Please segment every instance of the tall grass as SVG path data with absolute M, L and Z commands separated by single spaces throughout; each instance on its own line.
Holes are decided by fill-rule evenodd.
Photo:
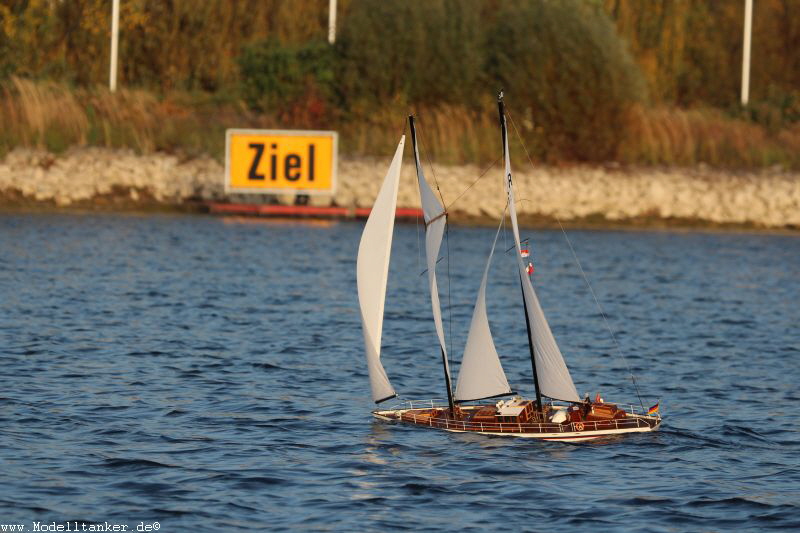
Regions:
M 717 167 L 735 168 L 780 165 L 787 168 L 800 169 L 800 122 L 771 134 L 763 125 L 737 118 L 732 118 L 715 109 L 700 109 L 686 110 L 664 107 L 649 109 L 639 106 L 632 111 L 625 140 L 621 145 L 619 160 L 628 163 L 674 165 L 683 166 L 703 163 Z
M 491 162 L 498 157 L 501 148 L 497 118 L 494 106 L 489 106 L 482 112 L 456 105 L 444 105 L 436 108 L 426 107 L 413 108 L 399 103 L 396 107 L 390 105 L 363 120 L 346 122 L 341 125 L 342 149 L 346 154 L 356 156 L 385 155 L 393 150 L 401 134 L 407 133 L 407 115 L 412 113 L 417 117 L 418 134 L 425 153 L 424 157 L 430 157 L 433 161 L 448 164 Z
M 208 95 L 175 92 L 160 98 L 147 91 L 123 89 L 113 93 L 104 87 L 72 88 L 64 84 L 13 78 L 0 88 L 0 155 L 18 146 L 37 147 L 58 153 L 72 146 L 96 146 L 133 149 L 141 154 L 162 151 L 190 156 L 205 154 L 222 160 L 224 148 L 224 130 L 229 127 L 334 129 L 340 132 L 342 154 L 348 156 L 384 156 L 392 152 L 400 135 L 406 131 L 407 114 L 413 111 L 417 115 L 426 156 L 439 163 L 464 164 L 484 164 L 496 160 L 501 151 L 494 100 L 487 97 L 477 106 L 450 104 L 414 108 L 403 100 L 389 101 L 365 118 L 355 118 L 359 113 L 319 122 L 308 116 L 298 123 L 296 114 L 285 116 L 251 112 L 245 103 L 234 100 L 220 100 Z M 616 160 L 624 164 L 689 166 L 701 163 L 723 168 L 751 168 L 778 165 L 791 169 L 800 169 L 800 122 L 789 123 L 778 129 L 709 109 L 683 110 L 669 107 L 649 108 L 636 105 L 626 117 L 625 126 L 617 133 L 620 138 Z M 522 152 L 514 127 L 518 128 L 528 150 L 537 161 L 557 164 L 570 163 L 570 159 L 558 158 L 539 146 L 547 141 L 536 125 L 536 113 L 529 109 L 517 109 L 512 105 L 509 112 L 513 123 L 510 138 L 512 152 Z
M 37 83 L 13 77 L 10 84 L 3 88 L 3 104 L 0 108 L 2 115 L 2 138 L 5 144 L 20 144 L 46 147 L 56 150 L 74 144 L 85 144 L 88 130 L 88 119 L 74 92 L 64 90 L 62 85 L 50 82 Z
M 263 119 L 254 121 L 246 110 L 237 111 L 228 105 L 204 104 L 178 93 L 160 99 L 145 90 L 122 89 L 112 93 L 105 87 L 83 88 L 72 88 L 64 84 L 49 82 L 38 82 L 12 77 L 0 90 L 0 123 L 4 124 L 0 132 L 0 152 L 5 152 L 17 146 L 37 147 L 58 153 L 70 147 L 88 145 L 119 148 L 129 148 L 141 153 L 157 151 L 182 152 L 190 155 L 209 154 L 218 157 L 222 156 L 225 128 L 244 124 L 258 126 L 263 123 Z

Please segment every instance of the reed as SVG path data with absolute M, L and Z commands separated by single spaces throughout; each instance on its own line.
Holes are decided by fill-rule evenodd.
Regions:
M 443 164 L 486 164 L 495 160 L 500 152 L 495 104 L 488 98 L 475 107 L 452 104 L 413 107 L 398 97 L 375 111 L 352 109 L 333 118 L 302 112 L 276 114 L 251 111 L 245 103 L 234 98 L 222 99 L 204 94 L 173 92 L 161 98 L 147 91 L 122 89 L 114 93 L 103 87 L 75 88 L 59 83 L 12 78 L 0 88 L 0 154 L 21 145 L 59 152 L 73 146 L 97 146 L 132 149 L 140 153 L 163 151 L 194 156 L 205 154 L 223 160 L 226 127 L 338 129 L 343 156 L 381 156 L 392 151 L 399 135 L 406 131 L 407 114 L 414 112 L 418 118 L 422 143 L 431 160 Z M 800 123 L 795 122 L 776 128 L 711 109 L 648 108 L 640 104 L 632 108 L 621 131 L 604 133 L 621 136 L 616 160 L 622 164 L 684 166 L 702 163 L 721 168 L 753 168 L 777 165 L 790 169 L 800 169 Z M 536 123 L 536 112 L 530 109 L 510 107 L 510 150 L 522 152 L 517 130 L 535 163 L 561 164 L 574 162 L 545 149 L 547 138 Z M 598 159 L 590 162 L 603 163 L 607 161 Z
M 0 135 L 0 151 L 5 152 L 17 146 L 36 147 L 58 153 L 72 146 L 92 145 L 113 148 L 129 148 L 141 153 L 157 151 L 184 152 L 191 155 L 208 154 L 222 158 L 225 124 L 237 126 L 248 120 L 247 113 L 232 113 L 224 106 L 215 105 L 210 109 L 204 109 L 196 103 L 186 102 L 179 93 L 160 99 L 148 91 L 123 89 L 112 93 L 106 87 L 72 88 L 65 84 L 13 78 L 0 89 L 0 121 L 4 126 Z
M 38 82 L 13 77 L 4 89 L 3 123 L 6 134 L 12 141 L 16 137 L 21 144 L 51 149 L 57 151 L 72 144 L 85 144 L 88 124 L 87 117 L 75 94 L 59 84 L 51 82 Z
M 730 117 L 715 109 L 697 109 L 687 110 L 663 107 L 652 109 L 637 106 L 631 114 L 624 140 L 619 155 L 620 162 L 639 164 L 685 166 L 703 163 L 716 167 L 731 168 L 749 168 L 776 165 L 794 169 L 800 168 L 800 125 L 795 124 L 776 132 L 770 132 L 762 125 L 739 118 Z

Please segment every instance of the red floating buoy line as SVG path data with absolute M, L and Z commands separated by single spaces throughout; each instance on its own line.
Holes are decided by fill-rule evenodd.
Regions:
M 260 216 L 265 217 L 275 216 L 280 217 L 296 217 L 300 218 L 307 217 L 332 218 L 365 218 L 369 216 L 372 208 L 360 208 L 327 206 L 243 204 L 214 202 L 204 204 L 211 214 L 226 215 Z M 396 219 L 414 219 L 422 216 L 422 210 L 418 208 L 396 208 Z

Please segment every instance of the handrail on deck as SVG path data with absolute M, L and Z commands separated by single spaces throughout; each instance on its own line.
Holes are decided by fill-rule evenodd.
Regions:
M 421 409 L 425 408 L 434 409 L 449 409 L 448 400 L 435 398 L 426 400 L 407 400 L 399 404 L 393 405 L 388 411 Z M 645 417 L 651 419 L 662 420 L 659 413 L 652 415 L 648 414 L 645 410 L 632 404 L 625 404 L 608 402 L 623 410 L 628 414 Z M 553 401 L 548 404 L 553 408 L 558 409 L 563 409 L 576 404 L 569 402 Z M 473 404 L 465 403 L 464 406 L 468 407 Z
M 561 433 L 566 432 L 599 431 L 611 429 L 628 429 L 650 426 L 643 418 L 655 419 L 659 423 L 661 416 L 643 415 L 636 412 L 641 410 L 637 409 L 632 405 L 626 405 L 626 412 L 634 415 L 620 419 L 615 419 L 561 423 L 545 422 L 512 423 L 504 422 L 472 422 L 450 419 L 446 417 L 435 417 L 427 416 L 418 418 L 414 411 L 424 409 L 414 406 L 424 402 L 425 408 L 436 409 L 447 409 L 447 405 L 436 405 L 436 399 L 421 401 L 405 401 L 399 409 L 391 409 L 402 411 L 399 415 L 400 420 L 409 421 L 408 417 L 410 413 L 411 422 L 418 424 L 424 423 L 430 427 L 441 427 L 465 431 L 498 432 L 522 433 L 527 432 L 546 432 Z M 578 423 L 582 424 L 583 429 L 579 431 L 576 426 Z M 613 427 L 606 427 L 613 422 Z

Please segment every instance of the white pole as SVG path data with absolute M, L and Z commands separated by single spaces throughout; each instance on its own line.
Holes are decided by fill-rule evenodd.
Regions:
M 742 83 L 741 90 L 741 103 L 746 106 L 748 104 L 749 96 L 750 63 L 751 47 L 752 14 L 753 0 L 745 0 L 744 38 L 743 49 Z
M 336 25 L 336 12 L 337 0 L 329 0 L 329 18 L 328 39 L 330 44 L 333 44 L 335 41 Z
M 119 0 L 113 0 L 112 15 L 111 43 L 110 64 L 110 70 L 109 87 L 111 92 L 116 91 L 117 79 L 117 67 L 118 45 L 119 19 Z

